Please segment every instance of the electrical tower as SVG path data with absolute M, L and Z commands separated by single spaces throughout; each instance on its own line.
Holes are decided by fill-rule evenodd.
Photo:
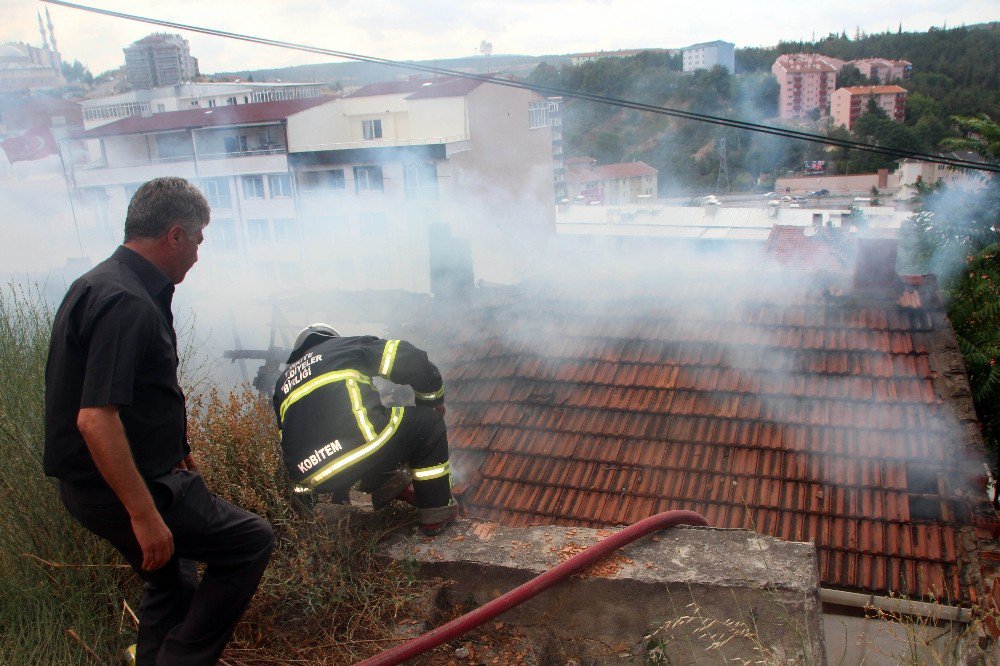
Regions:
M 726 144 L 726 139 L 723 137 L 718 140 L 719 162 L 719 167 L 717 181 L 717 191 L 724 191 L 728 193 L 730 190 L 730 183 L 728 167 Z

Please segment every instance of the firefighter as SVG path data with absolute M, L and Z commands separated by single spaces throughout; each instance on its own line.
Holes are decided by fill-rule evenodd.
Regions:
M 442 376 L 424 352 L 404 340 L 387 340 L 372 336 L 341 337 L 329 324 L 311 324 L 299 334 L 275 389 L 273 402 L 281 434 L 283 461 L 299 490 L 326 493 L 342 498 L 360 480 L 359 489 L 371 493 L 374 508 L 381 508 L 397 497 L 417 506 L 419 530 L 429 537 L 442 532 L 458 516 L 458 505 L 452 497 Z M 385 407 L 371 379 L 376 376 L 413 387 L 416 406 Z M 409 475 L 399 469 L 403 464 L 409 468 Z

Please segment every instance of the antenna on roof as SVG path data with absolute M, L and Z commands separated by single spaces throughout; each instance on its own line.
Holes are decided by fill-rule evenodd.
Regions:
M 482 54 L 486 56 L 487 64 L 487 74 L 492 73 L 491 62 L 491 56 L 493 51 L 493 47 L 492 43 L 482 39 L 479 50 Z

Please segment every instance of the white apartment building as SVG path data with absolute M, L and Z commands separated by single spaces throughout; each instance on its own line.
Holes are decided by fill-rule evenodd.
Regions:
M 818 110 L 820 118 L 829 115 L 829 105 L 836 86 L 836 79 L 845 62 L 841 60 L 817 54 L 783 54 L 773 63 L 772 68 L 780 86 L 779 101 L 779 116 L 784 119 L 808 118 L 811 111 Z
M 155 176 L 178 175 L 200 183 L 214 210 L 205 248 L 213 257 L 200 272 L 212 280 L 238 281 L 249 288 L 392 289 L 432 292 L 432 254 L 438 271 L 452 263 L 472 262 L 477 280 L 515 280 L 522 269 L 516 259 L 538 244 L 534 238 L 554 236 L 552 144 L 546 100 L 526 90 L 451 78 L 373 84 L 342 98 L 319 98 L 182 110 L 124 119 L 86 131 L 83 138 L 99 141 L 99 158 L 74 173 L 82 209 L 89 218 L 85 228 L 106 228 L 108 237 L 118 239 L 128 199 L 139 184 Z M 455 258 L 432 247 L 434 237 L 443 237 L 463 255 Z
M 717 41 L 695 44 L 681 49 L 683 60 L 683 71 L 688 72 L 700 69 L 710 69 L 716 65 L 720 65 L 728 69 L 731 74 L 735 72 L 735 44 L 718 40 Z
M 323 94 L 323 83 L 270 82 L 266 83 L 246 82 L 210 82 L 206 83 L 187 83 L 126 92 L 121 94 L 87 100 L 81 103 L 86 130 L 123 118 L 196 108 L 212 108 L 220 106 L 313 98 Z

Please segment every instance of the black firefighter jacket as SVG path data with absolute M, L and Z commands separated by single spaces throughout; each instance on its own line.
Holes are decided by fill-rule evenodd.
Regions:
M 405 340 L 386 340 L 371 336 L 331 338 L 313 347 L 279 376 L 273 399 L 282 438 L 283 461 L 292 479 L 301 486 L 315 488 L 335 475 L 368 457 L 388 443 L 402 420 L 404 407 L 385 408 L 370 378 L 378 375 L 397 384 L 406 384 L 414 389 L 417 405 L 436 406 L 444 402 L 444 388 L 441 374 L 425 353 Z

